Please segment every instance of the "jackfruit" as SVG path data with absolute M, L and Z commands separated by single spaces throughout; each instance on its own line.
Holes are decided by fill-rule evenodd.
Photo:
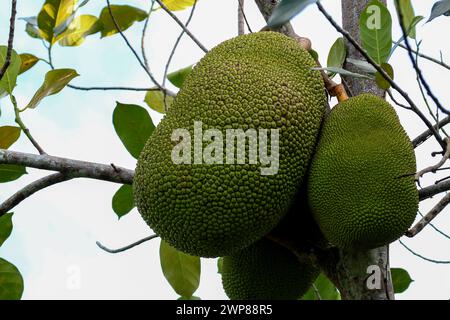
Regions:
M 151 228 L 164 240 L 179 250 L 192 255 L 207 257 L 224 256 L 248 246 L 268 233 L 287 212 L 297 189 L 303 178 L 313 152 L 326 104 L 323 81 L 318 70 L 313 70 L 316 61 L 294 40 L 276 32 L 262 32 L 240 36 L 224 42 L 205 55 L 186 79 L 173 104 L 146 144 L 138 160 L 134 182 L 135 201 L 142 216 Z M 240 129 L 244 136 L 244 142 L 252 140 L 244 135 L 252 131 L 259 133 L 258 146 L 250 153 L 250 143 L 240 152 L 227 153 L 223 139 L 230 129 Z M 215 128 L 223 137 L 200 136 L 196 133 Z M 273 172 L 263 172 L 269 165 L 266 158 L 273 156 Z M 201 154 L 203 147 L 205 152 L 216 160 L 205 165 L 206 156 Z M 174 152 L 183 159 L 182 164 L 175 164 L 172 158 Z M 250 163 L 255 151 L 260 151 L 258 161 Z M 174 129 L 180 129 L 184 135 L 173 138 Z M 173 151 L 182 144 L 187 147 L 183 151 Z M 234 148 L 236 139 L 226 145 Z M 194 131 L 199 122 L 202 130 Z M 211 151 L 210 146 L 223 145 Z M 235 163 L 238 160 L 245 160 L 244 164 Z M 279 159 L 274 159 L 278 151 Z M 278 144 L 276 138 L 277 131 L 279 138 Z
M 337 247 L 370 249 L 390 243 L 402 236 L 414 220 L 418 207 L 418 192 L 415 185 L 414 176 L 416 169 L 416 161 L 413 147 L 392 106 L 381 98 L 368 94 L 362 94 L 340 103 L 333 109 L 325 120 L 316 152 L 312 162 L 308 180 L 308 198 L 314 216 L 325 237 Z
M 230 256 L 223 257 L 222 272 L 222 282 L 225 292 L 230 299 L 235 300 L 291 300 L 300 298 L 309 288 L 318 276 L 319 272 L 309 261 L 302 262 L 288 249 L 268 239 L 262 239 L 248 247 Z

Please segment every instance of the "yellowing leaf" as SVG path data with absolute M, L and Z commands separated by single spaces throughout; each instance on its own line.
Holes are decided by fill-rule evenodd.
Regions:
M 121 31 L 124 31 L 133 25 L 136 21 L 143 21 L 147 16 L 147 12 L 144 11 L 138 8 L 126 5 L 110 5 L 111 9 L 114 19 L 119 27 Z M 107 6 L 101 12 L 99 19 L 102 25 L 101 36 L 102 38 L 116 34 L 118 32 Z
M 33 67 L 39 60 L 40 59 L 35 56 L 31 54 L 25 53 L 24 54 L 20 54 L 19 56 L 21 60 L 21 64 L 19 74 L 21 74 L 27 71 Z
M 4 126 L 0 127 L 0 149 L 8 149 L 13 143 L 17 141 L 20 136 L 21 130 L 19 127 L 7 126 Z
M 41 37 L 47 41 L 51 44 L 56 43 L 62 36 L 62 34 L 55 35 L 55 28 L 60 26 L 66 21 L 72 17 L 75 9 L 76 0 L 46 0 L 37 18 Z
M 64 33 L 63 32 L 62 37 L 59 41 L 60 46 L 77 46 L 81 45 L 84 41 L 86 36 L 94 34 L 101 30 L 101 25 L 96 16 L 90 15 L 82 15 L 75 18 Z
M 75 77 L 79 76 L 75 70 L 71 69 L 57 69 L 47 72 L 44 82 L 35 94 L 29 103 L 26 108 L 35 108 L 41 101 L 41 100 L 47 96 L 53 95 L 59 92 Z
M 196 0 L 162 0 L 162 1 L 168 9 L 172 11 L 176 11 L 183 10 L 194 5 L 195 1 Z

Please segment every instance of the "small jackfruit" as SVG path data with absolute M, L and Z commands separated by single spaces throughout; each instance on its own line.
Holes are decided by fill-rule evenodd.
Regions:
M 272 32 L 262 32 L 240 36 L 224 42 L 213 49 L 199 62 L 185 81 L 173 104 L 146 144 L 138 160 L 134 181 L 135 202 L 143 218 L 160 237 L 179 250 L 195 256 L 212 257 L 228 255 L 251 244 L 265 235 L 278 223 L 288 210 L 297 189 L 303 178 L 313 152 L 326 104 L 323 81 L 311 56 L 296 41 L 281 34 Z M 222 139 L 208 135 L 198 137 L 195 124 L 200 122 L 204 133 L 209 129 L 219 131 L 225 139 L 228 130 L 237 130 L 247 146 L 239 152 L 228 153 Z M 180 153 L 185 162 L 178 164 L 173 163 L 172 155 L 178 143 L 185 143 L 189 146 Z M 250 152 L 250 137 L 245 135 L 251 130 L 258 133 L 258 145 Z M 262 170 L 273 164 L 277 167 L 275 174 L 262 174 Z M 180 128 L 185 135 L 173 141 L 173 133 Z M 270 165 L 266 160 L 278 152 L 280 157 Z M 214 161 L 205 164 L 207 149 Z M 258 153 L 257 162 L 249 161 Z M 232 138 L 231 148 L 235 146 L 236 139 Z M 276 131 L 279 137 L 278 146 L 276 142 Z M 198 147 L 203 147 L 203 156 Z
M 337 105 L 325 120 L 315 156 L 312 161 L 308 182 L 308 193 L 309 203 L 315 218 L 325 237 L 333 244 L 339 247 L 358 247 L 366 249 L 378 247 L 389 243 L 402 236 L 414 220 L 418 207 L 418 192 L 415 185 L 414 176 L 416 165 L 414 149 L 392 106 L 382 99 L 371 94 L 361 94 Z
M 225 292 L 230 299 L 235 300 L 292 300 L 300 298 L 309 288 L 318 276 L 319 272 L 310 262 L 302 262 L 290 251 L 286 248 L 268 239 L 262 239 L 247 248 L 239 251 L 230 256 L 223 257 L 222 272 L 222 282 Z

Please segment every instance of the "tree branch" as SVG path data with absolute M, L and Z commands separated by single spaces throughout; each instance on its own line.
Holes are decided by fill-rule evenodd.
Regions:
M 428 95 L 433 101 L 440 110 L 446 114 L 450 114 L 449 110 L 445 109 L 439 100 L 434 94 L 431 89 L 424 76 L 421 69 L 419 67 L 416 60 L 413 55 L 412 49 L 408 39 L 408 35 L 405 26 L 403 22 L 403 15 L 402 10 L 397 10 L 399 19 L 399 23 L 402 31 L 405 44 L 407 48 L 408 55 L 415 70 L 421 82 L 425 88 Z M 397 5 L 400 6 L 399 0 L 395 0 Z
M 447 64 L 443 61 L 441 61 L 437 59 L 422 53 L 413 49 L 411 51 L 421 57 L 427 60 L 443 67 L 449 70 L 450 70 L 450 65 Z M 398 46 L 404 49 L 408 50 L 408 48 L 404 45 L 400 43 L 399 42 Z
M 17 2 L 16 0 L 12 0 L 11 10 L 10 21 L 9 33 L 7 49 L 5 60 L 3 65 L 1 69 L 0 70 L 0 80 L 2 79 L 8 68 L 11 62 L 11 58 L 13 47 L 14 33 L 15 29 L 15 25 L 16 9 Z
M 265 20 L 267 22 L 271 15 L 274 9 L 278 4 L 280 0 L 255 0 L 256 3 Z M 280 32 L 290 37 L 294 38 L 298 38 L 299 36 L 297 35 L 292 27 L 292 26 L 289 22 L 284 25 L 278 28 L 272 30 Z
M 420 178 L 425 174 L 431 172 L 435 173 L 438 169 L 442 167 L 445 162 L 449 159 L 450 155 L 450 140 L 449 138 L 445 138 L 444 140 L 447 146 L 444 154 L 440 161 L 438 163 L 434 165 L 421 170 L 415 174 L 415 181 L 419 181 Z
M 408 237 L 413 237 L 419 233 L 427 225 L 450 203 L 450 193 L 447 193 L 438 203 L 438 204 L 434 207 L 412 228 L 404 234 Z
M 318 1 L 316 4 L 319 10 L 324 16 L 333 26 L 336 30 L 344 36 L 352 45 L 366 60 L 369 63 L 376 69 L 391 86 L 393 88 L 407 101 L 411 108 L 421 119 L 433 134 L 438 142 L 441 146 L 444 151 L 446 146 L 442 138 L 430 122 L 413 101 L 405 91 L 393 80 L 389 76 L 384 69 L 373 60 L 361 46 L 351 35 L 349 32 L 340 27 L 338 23 L 330 16 Z
M 433 135 L 431 131 L 428 129 L 418 136 L 412 141 L 414 148 L 418 147 L 420 145 Z M 450 123 L 450 116 L 448 116 L 443 119 L 437 124 L 432 127 L 436 130 L 438 130 L 446 125 Z
M 433 196 L 443 192 L 450 191 L 450 180 L 446 180 L 434 184 L 434 185 L 423 188 L 419 190 L 419 200 L 422 201 L 427 199 L 433 197 Z
M 207 50 L 200 42 L 187 28 L 178 18 L 175 14 L 173 14 L 161 0 L 155 0 L 160 6 L 186 33 L 197 45 L 198 47 L 206 53 L 208 52 L 208 48 Z
M 55 173 L 35 181 L 31 183 L 22 189 L 17 192 L 5 201 L 0 205 L 0 217 L 7 213 L 24 200 L 39 191 L 50 186 L 72 179 L 73 177 L 65 174 L 59 173 Z
M 73 177 L 87 178 L 123 184 L 132 184 L 133 181 L 134 171 L 116 166 L 83 161 L 45 155 L 38 155 L 13 151 L 0 149 L 0 164 L 22 165 L 28 167 L 45 170 L 53 171 L 57 171 Z

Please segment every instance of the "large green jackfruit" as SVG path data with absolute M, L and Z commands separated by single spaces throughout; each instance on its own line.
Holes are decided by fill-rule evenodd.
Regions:
M 416 165 L 414 149 L 392 106 L 382 99 L 373 95 L 365 94 L 351 98 L 337 105 L 325 120 L 317 150 L 312 162 L 308 182 L 308 194 L 310 206 L 314 216 L 325 237 L 334 245 L 345 248 L 349 247 L 372 248 L 387 244 L 402 236 L 414 220 L 418 207 L 418 192 L 415 185 L 414 176 Z
M 286 213 L 304 174 L 313 152 L 326 104 L 323 81 L 318 70 L 312 70 L 316 62 L 295 40 L 274 32 L 262 32 L 236 37 L 219 45 L 206 54 L 189 75 L 171 107 L 148 141 L 138 161 L 134 184 L 134 193 L 137 206 L 144 219 L 155 232 L 171 245 L 181 251 L 194 255 L 208 257 L 224 256 L 249 245 L 268 233 Z M 279 129 L 279 147 L 270 142 L 272 134 L 266 133 L 273 152 L 279 150 L 278 170 L 276 174 L 262 175 L 261 169 L 269 165 L 261 165 L 260 156 L 256 164 L 249 164 L 249 148 L 245 148 L 245 164 L 227 164 L 225 160 L 225 144 L 222 152 L 217 152 L 223 163 L 207 164 L 175 164 L 170 157 L 175 146 L 179 141 L 189 143 L 189 137 L 172 141 L 173 129 L 187 129 L 192 143 L 191 154 L 196 154 L 194 147 L 194 121 L 202 122 L 202 130 L 217 129 L 225 136 L 226 129 L 254 129 L 262 135 L 261 129 Z M 264 148 L 259 136 L 259 151 L 267 152 L 268 147 Z M 213 142 L 203 140 L 203 148 Z M 230 158 L 235 161 L 237 156 L 234 152 Z
M 235 300 L 291 300 L 300 298 L 309 288 L 318 276 L 319 272 L 310 262 L 302 262 L 290 251 L 284 247 L 268 239 L 262 239 L 255 243 L 249 247 L 239 251 L 233 255 L 224 257 L 222 267 L 222 282 L 225 292 L 230 299 Z

